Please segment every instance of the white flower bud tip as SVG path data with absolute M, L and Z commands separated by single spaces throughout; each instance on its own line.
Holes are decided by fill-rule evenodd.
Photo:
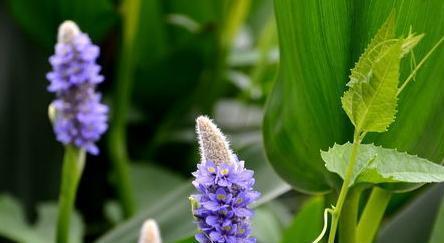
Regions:
M 151 219 L 147 219 L 144 223 L 141 230 L 139 239 L 138 243 L 162 243 L 161 237 L 160 233 L 159 228 L 155 220 Z
M 51 103 L 48 107 L 48 115 L 49 119 L 51 122 L 52 124 L 55 121 L 56 117 L 56 108 L 55 108 L 53 103 Z
M 66 20 L 59 26 L 58 33 L 58 42 L 61 43 L 70 43 L 74 36 L 78 35 L 80 32 L 80 30 L 76 23 L 70 20 Z
M 208 161 L 212 161 L 216 164 L 225 163 L 231 164 L 236 162 L 235 157 L 233 153 L 230 149 L 228 141 L 224 135 L 212 121 L 212 120 L 205 116 L 199 116 L 196 120 L 196 130 L 198 137 L 200 147 L 201 159 L 203 164 Z

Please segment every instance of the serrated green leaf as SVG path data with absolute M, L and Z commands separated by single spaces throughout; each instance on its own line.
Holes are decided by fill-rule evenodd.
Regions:
M 352 86 L 354 83 L 362 81 L 362 79 L 366 79 L 372 68 L 373 64 L 381 53 L 386 50 L 391 43 L 390 42 L 395 36 L 395 14 L 392 12 L 385 22 L 378 31 L 374 37 L 368 45 L 364 52 L 359 59 L 355 66 L 351 71 L 350 80 L 347 86 Z M 349 109 L 347 109 L 347 114 L 349 113 Z
M 365 131 L 382 132 L 387 130 L 388 126 L 394 121 L 396 111 L 400 63 L 402 57 L 413 49 L 419 42 L 423 36 L 411 33 L 404 39 L 395 39 L 394 33 L 395 29 L 395 16 L 393 11 L 379 30 L 357 62 L 355 66 L 351 71 L 350 80 L 347 85 L 350 88 L 345 93 L 341 99 L 343 108 L 358 131 Z
M 410 183 L 423 183 L 440 182 L 444 181 L 444 167 L 419 157 L 402 152 L 373 145 L 374 144 L 360 144 L 356 165 L 354 169 L 350 186 L 359 183 L 370 183 L 374 184 L 403 182 Z M 348 143 L 342 145 L 335 145 L 326 152 L 322 151 L 321 155 L 326 164 L 327 169 L 332 172 L 339 174 L 343 179 L 345 174 L 346 169 L 351 153 L 352 144 Z
M 381 132 L 386 131 L 388 127 L 394 120 L 396 112 L 399 77 L 399 72 L 401 57 L 401 41 L 397 41 L 396 43 L 391 45 L 388 49 L 380 54 L 373 60 L 368 60 L 369 63 L 373 63 L 368 73 L 360 73 L 360 70 L 356 70 L 355 75 L 359 72 L 362 78 L 354 82 L 345 93 L 342 99 L 344 110 L 346 110 L 350 119 L 355 126 L 356 130 L 370 132 Z

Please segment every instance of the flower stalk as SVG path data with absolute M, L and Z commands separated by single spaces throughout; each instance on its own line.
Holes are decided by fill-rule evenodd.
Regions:
M 69 232 L 71 216 L 73 212 L 78 185 L 85 165 L 86 152 L 96 155 L 100 152 L 95 144 L 107 129 L 107 119 L 108 107 L 100 102 L 102 96 L 95 91 L 96 85 L 103 81 L 104 77 L 99 74 L 101 68 L 96 62 L 100 49 L 92 43 L 88 35 L 81 32 L 78 26 L 73 21 L 65 21 L 60 25 L 58 33 L 58 41 L 55 47 L 55 54 L 48 59 L 53 69 L 46 75 L 49 82 L 48 91 L 56 94 L 56 98 L 49 107 L 48 114 L 58 141 L 65 145 L 59 202 L 56 235 L 57 243 L 69 243 Z
M 130 161 L 127 150 L 126 135 L 126 121 L 133 83 L 133 79 L 135 63 L 135 43 L 138 26 L 140 11 L 140 0 L 127 0 L 123 2 L 122 9 L 123 25 L 122 44 L 118 67 L 117 80 L 114 94 L 112 120 L 109 139 L 109 148 L 110 158 L 113 165 L 113 171 L 116 180 L 115 184 L 120 201 L 123 209 L 124 215 L 127 218 L 134 214 L 136 207 L 129 176 L 130 171 L 129 164 Z
M 62 180 L 59 198 L 59 203 L 57 223 L 56 238 L 56 243 L 65 243 L 69 242 L 69 234 L 71 215 L 72 215 L 78 186 L 84 168 L 85 160 L 85 150 L 77 148 L 71 145 L 69 145 L 65 147 L 65 150 L 62 173 Z

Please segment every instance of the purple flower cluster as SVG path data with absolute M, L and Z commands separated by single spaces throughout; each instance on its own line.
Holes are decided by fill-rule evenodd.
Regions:
M 259 193 L 253 190 L 253 186 L 255 182 L 253 177 L 254 171 L 245 169 L 243 161 L 236 161 L 236 163 L 222 163 L 216 164 L 210 161 L 198 165 L 198 170 L 192 174 L 195 178 L 193 184 L 200 193 L 192 196 L 197 202 L 198 206 L 193 213 L 197 221 L 200 231 L 195 237 L 200 243 L 251 243 L 256 242 L 255 238 L 250 237 L 250 219 L 253 215 L 253 211 L 248 206 L 259 197 Z
M 99 151 L 95 143 L 107 129 L 107 121 L 108 107 L 100 103 L 101 95 L 95 92 L 96 85 L 104 80 L 103 76 L 99 74 L 101 67 L 95 62 L 100 53 L 98 46 L 92 44 L 90 39 L 87 34 L 81 32 L 73 22 L 67 21 L 60 26 L 59 33 L 59 40 L 55 47 L 55 54 L 50 57 L 49 61 L 52 66 L 53 70 L 47 74 L 47 78 L 50 82 L 48 91 L 55 93 L 57 97 L 55 101 L 51 105 L 55 112 L 53 119 L 54 130 L 56 134 L 57 140 L 66 145 L 71 144 L 83 149 L 92 154 L 98 154 Z

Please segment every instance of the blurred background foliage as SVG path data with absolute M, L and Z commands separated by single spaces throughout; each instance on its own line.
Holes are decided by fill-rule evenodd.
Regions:
M 253 232 L 260 242 L 310 242 L 322 227 L 322 209 L 327 205 L 333 194 L 311 197 L 292 190 L 273 170 L 267 160 L 262 140 L 262 121 L 266 99 L 270 96 L 277 73 L 279 60 L 278 37 L 272 0 L 140 0 L 138 12 L 129 14 L 138 15 L 133 46 L 132 85 L 127 113 L 113 115 L 125 121 L 128 154 L 131 161 L 130 176 L 137 208 L 135 216 L 125 220 L 114 185 L 115 179 L 110 162 L 110 151 L 106 144 L 107 136 L 100 141 L 101 155 L 96 157 L 89 156 L 80 186 L 76 204 L 77 212 L 73 225 L 72 242 L 135 242 L 142 222 L 147 218 L 155 218 L 160 224 L 165 242 L 192 242 L 189 238 L 195 230 L 187 198 L 193 191 L 190 181 L 190 173 L 194 171 L 199 158 L 194 132 L 194 118 L 200 114 L 207 114 L 214 118 L 231 139 L 234 149 L 247 165 L 256 171 L 257 189 L 264 194 L 258 203 Z M 0 2 L 0 190 L 0 242 L 51 242 L 55 208 L 59 186 L 62 155 L 62 146 L 56 142 L 47 115 L 47 107 L 53 97 L 46 91 L 47 81 L 44 74 L 50 69 L 48 58 L 53 51 L 58 26 L 63 20 L 72 19 L 102 48 L 100 60 L 106 80 L 99 88 L 103 93 L 106 104 L 114 105 L 121 51 L 125 27 L 122 21 L 125 5 L 115 0 L 41 0 L 9 0 Z M 435 221 L 444 227 L 443 210 L 438 211 L 444 188 L 441 184 L 406 194 L 394 196 L 389 204 L 388 215 L 380 236 L 380 242 L 427 242 L 434 231 L 432 243 L 444 242 L 438 226 L 433 226 Z M 357 45 L 353 50 L 338 48 L 334 58 L 346 57 L 334 67 L 341 66 L 340 71 L 330 70 L 322 75 L 333 74 L 338 85 L 345 84 L 348 65 L 359 55 L 360 51 L 392 6 L 388 4 L 367 6 L 364 0 L 360 11 L 355 12 L 368 32 L 358 36 Z M 308 34 L 316 23 L 325 21 L 317 11 L 323 6 L 322 1 L 313 1 L 314 6 L 299 7 L 298 34 L 307 37 L 305 48 L 299 47 L 302 62 L 312 51 L 321 56 L 327 54 L 307 38 L 330 37 L 336 29 Z M 286 101 L 271 112 L 280 114 L 280 108 L 286 107 L 301 119 L 309 113 L 297 113 L 297 104 L 284 99 L 274 88 L 273 99 Z M 290 97 L 306 97 L 315 90 L 284 88 Z M 345 135 L 339 139 L 334 135 L 328 140 L 314 140 L 312 150 L 319 151 L 319 144 L 330 145 L 329 141 L 343 142 Z M 322 72 L 325 63 L 311 60 L 305 64 L 317 66 L 304 72 Z M 434 24 L 430 21 L 415 29 L 436 37 L 440 32 L 428 33 L 428 28 Z M 330 98 L 335 100 L 333 112 L 342 112 L 337 106 L 343 85 Z M 313 109 L 315 113 L 327 123 L 331 114 L 322 109 Z M 430 126 L 436 126 L 443 116 L 439 108 Z M 444 13 L 444 4 L 433 0 L 436 13 Z M 444 76 L 440 72 L 430 89 L 437 89 Z M 440 108 L 443 102 L 441 90 L 441 96 L 434 96 L 434 105 Z M 326 125 L 324 129 L 339 132 L 346 128 Z M 430 135 L 423 135 L 419 141 L 426 147 Z M 410 124 L 409 134 L 424 128 Z M 304 126 L 290 129 L 288 134 L 299 133 Z M 429 153 L 420 147 L 411 152 Z M 321 191 L 326 189 L 324 181 L 319 180 Z M 369 27 L 366 19 L 378 21 Z M 428 80 L 420 80 L 417 85 L 426 85 Z M 442 153 L 429 155 L 436 160 Z M 401 144 L 406 140 L 399 139 L 393 146 Z M 416 116 L 404 110 L 405 116 Z M 303 154 L 293 146 L 290 150 Z M 441 63 L 436 57 L 430 62 Z M 314 16 L 315 23 L 307 21 Z M 420 10 L 426 14 L 430 8 Z M 422 96 L 420 103 L 429 96 Z M 300 120 L 307 124 L 312 120 Z M 343 11 L 351 11 L 345 6 Z

